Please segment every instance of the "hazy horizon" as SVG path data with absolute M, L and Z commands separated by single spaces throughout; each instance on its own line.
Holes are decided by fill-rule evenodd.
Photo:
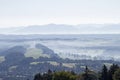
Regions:
M 15 27 L 9 28 L 11 27 L 7 28 L 0 28 L 0 34 L 24 34 L 22 35 L 27 34 L 120 34 L 120 24 L 84 24 L 74 25 L 58 24 L 47 24 L 45 25 L 33 25 L 25 26 Z
M 119 0 L 99 0 L 101 1 L 95 0 L 62 0 L 58 1 L 54 0 L 34 0 L 0 0 L 0 28 L 9 27 L 25 26 L 32 25 L 43 25 L 52 23 L 57 24 L 66 24 L 70 25 L 87 24 L 119 24 L 120 22 L 120 9 L 119 11 L 120 5 L 119 6 L 120 2 Z

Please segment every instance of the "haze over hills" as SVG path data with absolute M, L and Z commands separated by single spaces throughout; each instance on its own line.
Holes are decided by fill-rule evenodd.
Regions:
M 45 25 L 39 25 L 23 26 L 19 27 L 7 28 L 1 28 L 0 30 L 0 34 L 119 34 L 120 32 L 120 24 L 87 24 L 73 25 L 57 24 L 49 24 Z
M 9 31 L 7 35 L 0 35 L 0 77 L 1 75 L 3 80 L 27 80 L 28 77 L 31 80 L 32 80 L 34 74 L 40 72 L 42 73 L 47 71 L 49 69 L 58 71 L 61 70 L 65 70 L 69 71 L 73 70 L 77 73 L 79 73 L 84 70 L 85 66 L 89 65 L 91 69 L 96 71 L 101 69 L 102 65 L 105 64 L 108 66 L 113 64 L 114 63 L 119 64 L 120 66 L 120 59 L 119 55 L 120 49 L 120 34 L 73 34 L 73 32 L 80 33 L 83 31 L 90 31 L 98 31 L 98 32 L 103 30 L 105 33 L 105 30 L 109 32 L 107 27 L 100 27 L 104 25 L 91 25 L 92 27 L 86 25 L 82 25 L 85 27 L 80 28 L 79 25 L 75 26 L 66 25 L 62 25 L 48 24 L 50 25 L 38 26 L 33 26 L 13 28 L 4 29 L 6 32 Z M 116 25 L 115 31 L 119 30 L 119 24 L 118 26 Z M 9 35 L 13 33 L 16 34 L 21 34 L 19 35 Z M 109 29 L 113 29 L 113 26 L 109 27 L 108 25 Z M 41 33 L 43 34 L 47 33 L 47 35 L 41 35 Z M 31 35 L 23 35 L 25 34 L 33 34 Z M 65 34 L 65 32 L 67 32 L 70 34 Z M 62 34 L 57 34 L 60 33 Z
M 43 78 L 39 80 L 51 80 L 50 78 L 54 78 L 52 80 L 73 80 L 75 74 L 79 74 L 77 78 L 81 80 L 85 79 L 94 80 L 91 79 L 92 75 L 96 80 L 113 80 L 115 76 L 113 73 L 117 74 L 116 73 L 118 67 L 113 66 L 113 68 L 110 67 L 111 65 L 116 64 L 120 66 L 120 0 L 0 0 L 0 80 L 36 80 L 38 79 L 33 79 L 35 74 L 39 72 L 38 77 Z M 55 79 L 54 73 L 56 76 L 58 71 L 64 71 L 72 73 L 72 75 L 62 73 L 63 76 L 59 79 Z M 65 74 L 66 77 L 71 76 L 70 79 L 63 78 Z M 105 69 L 103 65 L 107 65 Z M 80 72 L 85 72 L 85 76 L 83 73 Z M 89 77 L 88 73 L 90 73 L 90 77 Z M 47 72 L 50 73 L 51 74 L 47 74 Z M 94 73 L 95 77 L 92 74 Z M 44 74 L 44 78 L 42 77 Z

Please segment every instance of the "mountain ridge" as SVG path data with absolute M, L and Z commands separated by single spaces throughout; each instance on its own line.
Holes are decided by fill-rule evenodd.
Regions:
M 58 24 L 47 24 L 45 25 L 33 25 L 20 27 L 6 28 L 1 28 L 0 33 L 1 34 L 119 34 L 120 32 L 120 24 L 86 24 L 74 25 Z

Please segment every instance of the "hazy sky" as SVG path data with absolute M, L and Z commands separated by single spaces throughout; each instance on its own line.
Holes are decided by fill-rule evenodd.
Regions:
M 40 25 L 52 23 L 61 24 L 71 24 L 73 25 L 80 24 L 97 23 L 95 24 L 102 23 L 100 24 L 109 23 L 120 23 L 120 0 L 0 0 L 0 27 L 20 26 L 33 25 Z

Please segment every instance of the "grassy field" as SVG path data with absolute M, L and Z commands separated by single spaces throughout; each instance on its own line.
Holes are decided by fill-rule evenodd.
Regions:
M 46 54 L 45 55 L 41 49 L 31 48 L 30 48 L 26 50 L 28 51 L 25 53 L 26 58 L 27 57 L 33 57 L 34 59 L 38 59 L 40 57 L 48 57 L 49 59 L 50 56 Z

